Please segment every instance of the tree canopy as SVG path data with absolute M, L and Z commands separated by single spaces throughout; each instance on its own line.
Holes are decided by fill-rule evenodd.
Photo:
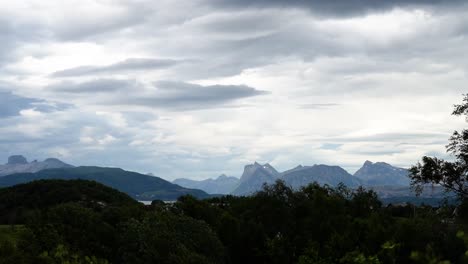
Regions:
M 449 140 L 449 144 L 446 146 L 447 152 L 454 156 L 454 161 L 448 161 L 435 157 L 424 156 L 420 162 L 410 168 L 410 172 L 411 184 L 419 193 L 426 184 L 435 184 L 443 186 L 444 188 L 457 194 L 460 199 L 468 199 L 468 129 L 464 129 L 461 131 L 454 131 Z M 464 116 L 468 122 L 468 94 L 465 95 L 461 104 L 454 105 L 454 110 L 452 114 L 456 116 Z

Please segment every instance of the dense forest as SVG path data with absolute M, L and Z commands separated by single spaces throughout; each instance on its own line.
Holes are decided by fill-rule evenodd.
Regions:
M 397 205 L 382 206 L 375 193 L 362 188 L 352 191 L 343 186 L 332 188 L 312 184 L 296 192 L 280 181 L 249 197 L 228 196 L 201 200 L 185 195 L 171 205 L 158 200 L 147 206 L 134 201 L 126 195 L 98 183 L 82 180 L 43 180 L 0 190 L 1 205 L 0 210 L 0 263 L 304 263 L 462 263 L 466 261 L 467 243 L 466 226 L 468 211 L 463 205 L 456 210 L 451 205 L 437 208 L 427 206 Z

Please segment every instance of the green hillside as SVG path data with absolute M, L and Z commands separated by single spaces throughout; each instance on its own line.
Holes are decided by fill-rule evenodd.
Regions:
M 60 204 L 71 203 L 77 203 L 88 208 L 97 208 L 121 206 L 138 206 L 139 203 L 127 195 L 121 192 L 94 181 L 80 180 L 39 180 L 10 187 L 0 189 L 0 224 L 24 223 L 29 218 L 37 211 L 53 207 Z
M 95 181 L 116 189 L 127 194 L 137 200 L 175 200 L 180 196 L 189 194 L 199 198 L 208 198 L 208 194 L 200 190 L 184 188 L 178 185 L 171 183 L 160 178 L 127 171 L 117 168 L 87 167 L 78 167 L 74 168 L 66 168 L 45 170 L 35 173 L 24 173 L 5 176 L 0 178 L 0 187 L 6 187 L 41 179 L 62 179 L 66 180 L 75 179 L 82 179 Z

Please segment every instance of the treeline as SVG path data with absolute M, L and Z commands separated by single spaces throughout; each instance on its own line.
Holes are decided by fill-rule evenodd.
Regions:
M 332 188 L 312 184 L 296 192 L 282 182 L 278 182 L 249 197 L 236 197 L 230 196 L 201 200 L 188 196 L 181 197 L 174 205 L 155 200 L 151 206 L 145 206 L 114 190 L 94 182 L 79 180 L 74 181 L 48 180 L 1 189 L 0 227 L 0 263 L 302 263 L 467 263 L 465 236 L 467 211 L 462 205 L 456 210 L 449 206 L 437 208 L 426 206 L 383 206 L 374 192 L 362 189 L 351 191 L 343 186 Z

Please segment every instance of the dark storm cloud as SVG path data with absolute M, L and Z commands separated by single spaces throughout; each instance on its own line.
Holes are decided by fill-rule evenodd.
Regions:
M 70 77 L 77 76 L 90 75 L 104 73 L 116 73 L 129 71 L 146 70 L 161 69 L 170 67 L 175 65 L 180 62 L 176 60 L 166 59 L 161 59 L 139 58 L 130 58 L 123 61 L 108 65 L 104 66 L 82 66 L 58 71 L 52 74 L 53 77 Z
M 238 0 L 234 1 L 228 0 L 208 0 L 206 1 L 214 6 L 218 6 L 232 8 L 248 8 L 252 7 L 257 8 L 267 8 L 271 7 L 286 8 L 305 8 L 318 15 L 347 16 L 357 15 L 374 11 L 382 11 L 398 7 L 413 7 L 417 6 L 434 7 L 445 7 L 454 6 L 465 3 L 461 0 Z

